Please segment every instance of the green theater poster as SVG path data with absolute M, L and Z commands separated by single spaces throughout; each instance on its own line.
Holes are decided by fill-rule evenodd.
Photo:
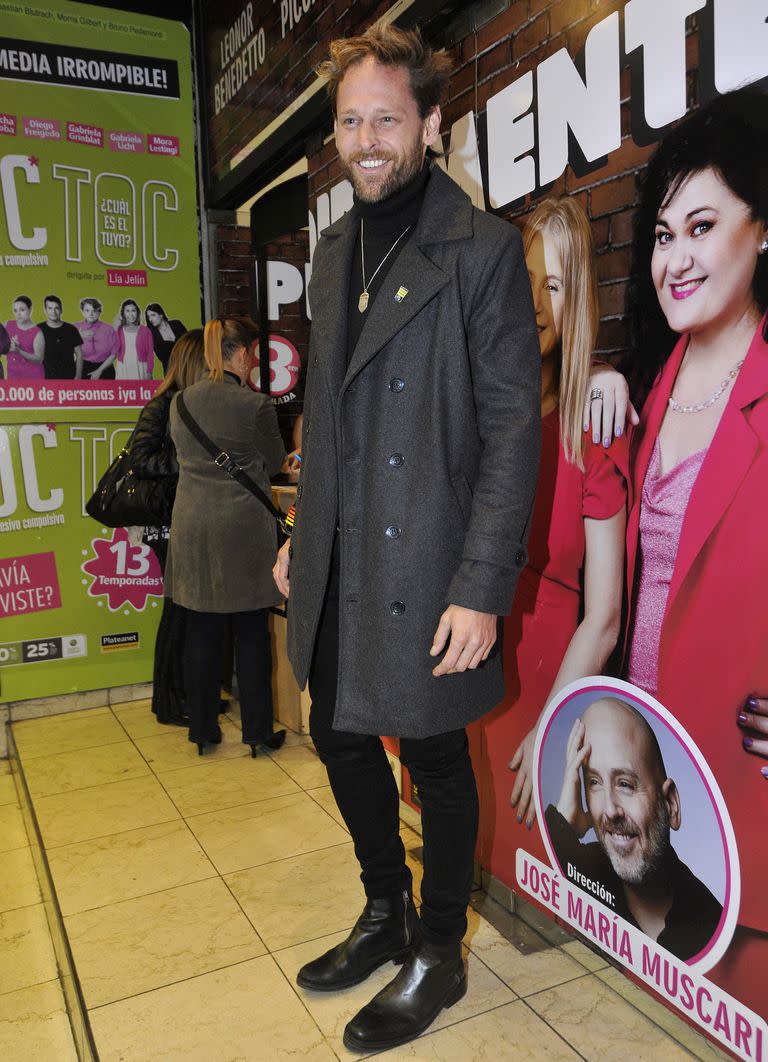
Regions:
M 0 387 L 0 700 L 17 700 L 151 679 L 154 634 L 162 601 L 162 578 L 156 557 L 136 533 L 102 528 L 85 515 L 84 504 L 105 468 L 129 436 L 142 405 L 151 397 L 177 334 L 200 323 L 199 251 L 190 37 L 180 23 L 60 1 L 47 5 L 0 3 Z

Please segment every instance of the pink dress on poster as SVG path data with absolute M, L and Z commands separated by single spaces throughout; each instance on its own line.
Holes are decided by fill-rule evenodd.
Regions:
M 45 379 L 43 362 L 32 363 L 11 348 L 7 355 L 8 379 Z M 40 329 L 35 325 L 27 329 L 21 329 L 15 320 L 11 320 L 6 323 L 5 328 L 11 340 L 16 339 L 20 348 L 30 354 L 34 354 L 34 347 L 35 337 L 41 334 Z
M 677 555 L 683 520 L 694 485 L 707 451 L 703 449 L 687 457 L 665 473 L 661 474 L 659 441 L 657 437 L 643 487 L 639 524 L 639 544 L 638 553 L 640 573 L 634 606 L 633 627 L 627 669 L 627 680 L 655 696 L 658 688 L 658 659 L 662 625 Z

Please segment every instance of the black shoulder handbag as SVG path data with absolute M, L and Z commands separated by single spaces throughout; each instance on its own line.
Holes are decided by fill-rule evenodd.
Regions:
M 161 526 L 170 523 L 170 507 L 172 503 L 162 481 L 158 479 L 141 479 L 135 475 L 130 466 L 132 434 L 126 444 L 103 474 L 93 494 L 85 505 L 86 513 L 105 527 L 152 526 Z
M 194 419 L 185 404 L 183 395 L 181 391 L 176 398 L 177 409 L 182 420 L 190 432 L 210 455 L 217 466 L 226 474 L 244 487 L 259 500 L 274 518 L 277 530 L 278 547 L 282 546 L 286 539 L 290 537 L 290 531 L 286 522 L 286 515 L 279 510 L 265 493 L 230 455 L 215 444 Z

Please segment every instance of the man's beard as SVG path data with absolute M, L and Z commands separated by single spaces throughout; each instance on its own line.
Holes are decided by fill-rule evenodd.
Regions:
M 380 152 L 357 153 L 348 160 L 342 160 L 342 168 L 345 175 L 351 182 L 355 193 L 362 202 L 371 203 L 380 202 L 390 197 L 410 182 L 420 171 L 423 159 L 421 143 L 416 141 L 413 150 L 401 156 Z M 367 159 L 382 159 L 393 162 L 387 174 L 379 184 L 367 184 L 355 164 Z
M 603 818 L 595 827 L 596 834 L 617 876 L 626 884 L 636 886 L 646 884 L 657 872 L 664 863 L 670 844 L 670 827 L 668 811 L 664 800 L 660 797 L 657 804 L 656 813 L 650 826 L 646 843 L 632 854 L 624 854 L 615 850 L 610 844 L 606 844 L 604 839 L 607 832 L 633 834 L 639 837 L 639 831 L 632 819 L 626 816 L 612 819 Z

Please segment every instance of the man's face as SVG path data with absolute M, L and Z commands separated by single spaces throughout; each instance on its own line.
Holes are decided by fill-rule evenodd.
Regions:
M 45 315 L 49 323 L 55 325 L 59 323 L 61 319 L 61 308 L 57 302 L 53 301 L 46 301 L 44 304 Z
M 440 121 L 440 109 L 435 107 L 424 120 L 420 117 L 406 68 L 399 66 L 385 66 L 369 57 L 351 66 L 339 84 L 336 99 L 335 139 L 344 171 L 360 200 L 371 203 L 386 199 L 410 181 L 421 169 L 427 147 L 438 138 Z
M 632 713 L 610 701 L 597 701 L 584 714 L 585 740 L 592 747 L 583 771 L 587 803 L 597 836 L 619 878 L 628 885 L 642 885 L 650 879 L 663 863 L 670 846 L 670 817 L 664 794 L 664 780 L 647 733 L 640 722 Z

